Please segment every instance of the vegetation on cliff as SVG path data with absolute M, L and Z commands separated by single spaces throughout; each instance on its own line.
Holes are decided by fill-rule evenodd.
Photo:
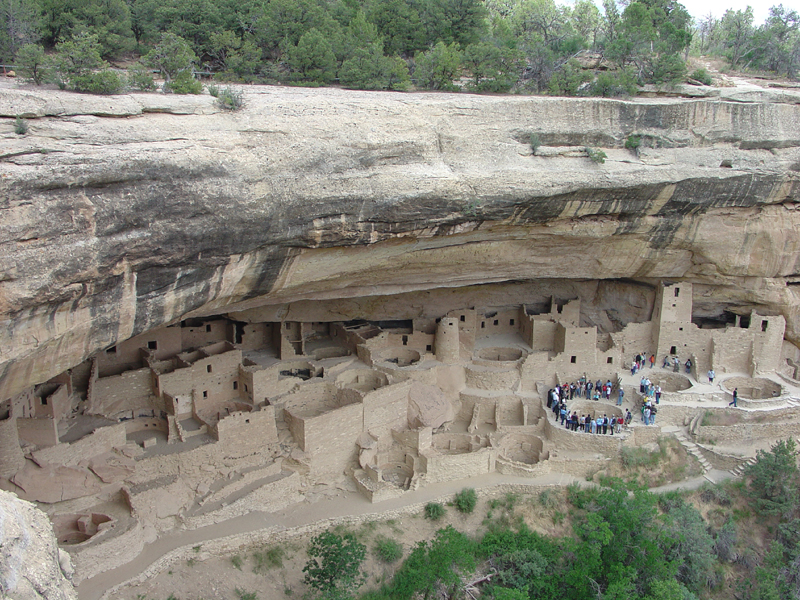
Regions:
M 795 77 L 800 59 L 800 21 L 796 12 L 777 5 L 764 25 L 754 26 L 752 10 L 726 12 L 722 19 L 707 18 L 695 26 L 684 6 L 673 0 L 638 0 L 627 3 L 604 0 L 602 13 L 591 0 L 578 0 L 574 6 L 560 6 L 551 0 L 247 0 L 240 2 L 169 0 L 2 0 L 0 15 L 0 61 L 17 64 L 24 76 L 37 84 L 43 81 L 42 49 L 57 55 L 50 66 L 50 79 L 80 91 L 116 92 L 121 83 L 108 74 L 106 61 L 142 57 L 141 64 L 161 72 L 173 91 L 193 91 L 182 71 L 173 78 L 152 53 L 169 46 L 172 58 L 189 61 L 190 68 L 210 72 L 220 79 L 245 82 L 277 82 L 321 86 L 338 80 L 343 86 L 366 89 L 405 89 L 412 83 L 420 88 L 454 90 L 457 82 L 473 91 L 603 95 L 630 94 L 637 84 L 682 81 L 686 76 L 686 61 L 692 41 L 700 51 L 725 56 L 733 66 L 764 69 Z M 63 71 L 64 57 L 70 53 L 69 44 L 84 44 L 93 63 L 91 76 L 75 79 Z M 703 73 L 695 72 L 691 78 L 705 80 Z M 603 68 L 595 73 L 584 68 L 588 66 Z

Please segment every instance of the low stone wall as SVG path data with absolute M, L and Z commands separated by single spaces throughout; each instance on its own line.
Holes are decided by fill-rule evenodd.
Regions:
M 496 471 L 502 474 L 513 475 L 523 477 L 537 477 L 551 472 L 551 465 L 548 459 L 534 464 L 527 464 L 511 460 L 498 456 L 496 463 Z
M 611 456 L 616 456 L 620 449 L 623 435 L 592 434 L 579 431 L 573 432 L 553 423 L 549 418 L 544 427 L 545 437 L 552 442 L 551 447 L 558 450 L 577 451 L 592 454 L 601 453 Z
M 82 581 L 129 562 L 132 556 L 137 556 L 143 549 L 148 536 L 142 523 L 132 518 L 127 528 L 122 531 L 115 532 L 114 536 L 91 539 L 83 544 L 68 546 L 64 548 L 70 555 L 75 571 L 73 581 L 76 586 Z
M 458 454 L 441 454 L 435 451 L 424 452 L 420 454 L 420 468 L 425 474 L 426 483 L 432 483 L 469 478 L 493 472 L 495 470 L 496 450 L 487 447 L 477 451 Z
M 69 466 L 76 466 L 83 460 L 111 451 L 112 448 L 125 446 L 127 442 L 126 435 L 126 426 L 124 422 L 114 425 L 100 428 L 71 444 L 64 444 L 36 451 L 32 455 L 37 464 L 46 464 Z
M 696 428 L 696 437 L 701 440 L 713 440 L 717 442 L 738 442 L 743 440 L 762 439 L 768 439 L 772 440 L 790 437 L 800 437 L 800 423 L 745 423 L 728 426 L 705 426 L 701 425 Z
M 513 388 L 520 379 L 519 371 L 515 368 L 503 369 L 496 369 L 487 367 L 469 366 L 466 369 L 466 382 L 468 387 L 486 390 L 509 390 Z
M 244 515 L 254 511 L 267 512 L 275 512 L 302 501 L 302 497 L 299 492 L 300 486 L 300 475 L 294 471 L 290 471 L 273 481 L 264 484 L 243 497 L 207 514 L 189 518 L 183 520 L 183 524 L 186 529 L 194 529 L 210 525 Z

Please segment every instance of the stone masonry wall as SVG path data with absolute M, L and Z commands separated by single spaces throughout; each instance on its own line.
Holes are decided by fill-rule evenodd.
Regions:
M 115 447 L 123 447 L 126 443 L 126 427 L 124 423 L 114 425 L 100 428 L 71 444 L 61 444 L 54 447 L 39 450 L 33 453 L 34 460 L 39 464 L 49 463 L 48 464 L 68 466 L 77 466 L 81 461 L 110 451 Z

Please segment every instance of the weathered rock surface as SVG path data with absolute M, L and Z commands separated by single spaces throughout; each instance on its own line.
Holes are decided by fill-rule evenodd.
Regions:
M 423 384 L 415 381 L 409 391 L 408 416 L 408 423 L 410 428 L 427 427 L 438 428 L 454 419 L 454 409 L 450 402 L 438 387 Z
M 19 499 L 13 494 L 0 490 L 0 595 L 11 600 L 77 600 L 77 593 L 65 573 L 71 574 L 71 566 L 68 555 L 58 549 L 51 525 L 46 515 L 30 503 Z
M 99 98 L 46 90 L 19 90 L 4 82 L 0 94 L 0 322 L 0 399 L 74 366 L 97 351 L 146 330 L 191 315 L 268 311 L 277 315 L 335 313 L 338 319 L 380 316 L 401 305 L 397 312 L 421 311 L 424 302 L 403 295 L 424 290 L 436 302 L 469 286 L 478 295 L 484 283 L 527 282 L 541 291 L 589 286 L 613 309 L 620 310 L 614 291 L 648 309 L 639 288 L 662 278 L 694 282 L 699 310 L 757 310 L 785 315 L 788 338 L 800 343 L 800 212 L 796 211 L 800 184 L 800 105 L 792 91 L 726 91 L 716 98 L 615 100 L 353 92 L 329 89 L 246 88 L 246 109 L 235 113 L 219 112 L 210 97 L 120 96 Z M 600 309 L 593 320 L 610 328 L 629 317 Z M 602 147 L 609 158 L 597 165 L 580 153 L 583 146 Z M 629 134 L 642 135 L 646 146 L 637 157 L 623 147 Z M 33 116 L 27 136 L 13 134 L 13 115 Z M 539 135 L 544 156 L 534 156 L 528 141 L 533 132 Z M 546 148 L 573 146 L 570 152 L 547 153 Z

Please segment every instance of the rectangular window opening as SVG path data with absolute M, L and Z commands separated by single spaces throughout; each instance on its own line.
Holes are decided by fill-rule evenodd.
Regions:
M 679 297 L 680 290 L 681 289 L 676 287 L 674 290 L 674 297 Z
M 511 318 L 509 323 L 511 326 L 515 325 L 515 320 Z
M 212 372 L 212 365 L 208 364 L 210 365 L 207 365 L 207 372 L 210 373 Z
M 236 390 L 238 389 L 238 383 L 237 381 L 233 381 L 233 389 Z
M 402 337 L 402 343 L 404 346 L 408 344 L 408 336 L 404 335 Z
M 432 345 L 426 345 L 426 350 L 427 352 L 431 352 L 432 350 Z
M 670 354 L 674 355 L 678 353 L 677 352 L 676 346 L 671 346 L 670 350 Z
M 481 322 L 481 328 L 485 328 L 485 322 Z
M 494 320 L 493 323 L 494 327 L 495 326 L 499 325 L 499 320 Z
M 148 349 L 153 350 L 157 350 L 157 341 L 148 341 L 147 343 Z
M 766 332 L 768 327 L 768 321 L 764 320 L 761 324 L 761 328 L 762 332 Z
M 576 364 L 577 362 L 577 357 L 573 355 L 573 357 L 572 355 L 570 361 L 572 364 Z
M 212 325 L 208 324 L 206 326 L 206 332 L 211 332 L 211 326 Z
M 465 315 L 461 315 L 460 318 L 460 320 L 461 322 L 465 322 Z
M 203 398 L 207 398 L 208 396 L 208 391 L 206 390 L 204 391 L 203 392 Z
M 607 360 L 607 364 L 613 364 L 613 357 L 608 357 Z

